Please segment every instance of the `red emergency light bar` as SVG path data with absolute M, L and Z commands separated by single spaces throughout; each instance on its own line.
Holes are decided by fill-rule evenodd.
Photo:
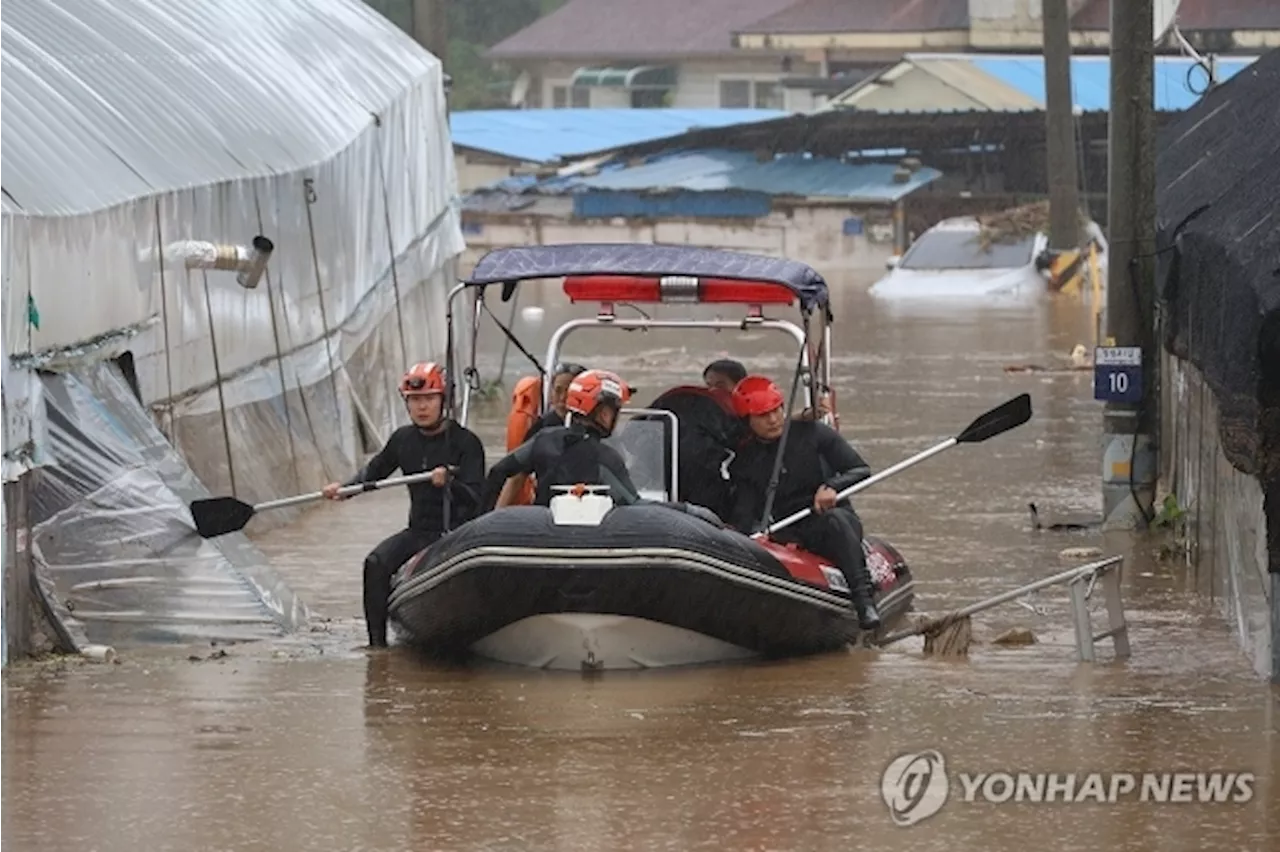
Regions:
M 725 303 L 754 305 L 773 304 L 791 305 L 795 300 L 795 294 L 785 286 L 769 282 L 683 276 L 665 276 L 658 278 L 636 276 L 589 275 L 565 277 L 563 289 L 571 301 L 654 303 Z

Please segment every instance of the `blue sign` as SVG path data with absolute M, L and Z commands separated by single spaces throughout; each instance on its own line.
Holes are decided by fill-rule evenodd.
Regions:
M 1094 399 L 1106 402 L 1137 404 L 1142 401 L 1143 392 L 1142 347 L 1096 347 L 1094 358 Z
M 862 235 L 864 230 L 862 217 L 850 217 L 844 219 L 842 223 L 842 234 L 846 236 L 855 236 Z

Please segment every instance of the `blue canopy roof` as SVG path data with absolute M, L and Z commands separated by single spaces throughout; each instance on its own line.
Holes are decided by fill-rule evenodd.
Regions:
M 797 297 L 805 311 L 828 303 L 828 287 L 822 276 L 807 264 L 792 260 L 731 251 L 677 245 L 616 243 L 529 246 L 495 249 L 482 257 L 464 284 L 475 285 L 592 274 L 710 277 L 775 283 L 788 287 Z

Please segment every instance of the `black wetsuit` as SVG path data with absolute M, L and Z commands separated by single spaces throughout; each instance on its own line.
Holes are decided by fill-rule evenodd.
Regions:
M 364 607 L 371 646 L 386 646 L 388 600 L 392 576 L 410 558 L 446 533 L 446 494 L 448 498 L 448 529 L 455 528 L 478 514 L 480 493 L 484 481 L 485 459 L 483 446 L 476 434 L 451 421 L 438 434 L 428 434 L 414 425 L 406 425 L 393 432 L 383 449 L 358 473 L 348 481 L 347 485 L 384 479 L 398 469 L 406 475 L 430 471 L 440 466 L 458 468 L 445 488 L 438 488 L 429 481 L 409 485 L 410 507 L 407 528 L 385 539 L 370 552 L 364 561 Z
M 568 426 L 544 426 L 537 434 L 494 465 L 487 477 L 482 501 L 485 512 L 493 508 L 507 479 L 518 474 L 534 474 L 537 482 L 534 503 L 541 506 L 548 506 L 555 493 L 551 487 L 578 484 L 600 484 L 609 486 L 609 494 L 617 505 L 635 504 L 640 499 L 620 454 L 613 448 L 603 443 L 601 433 L 595 429 L 578 422 Z
M 816 490 L 825 485 L 838 492 L 868 477 L 870 467 L 850 444 L 831 428 L 819 422 L 797 420 L 790 423 L 779 482 L 771 514 L 775 521 L 812 506 Z M 813 514 L 774 534 L 773 539 L 793 542 L 831 561 L 845 574 L 861 622 L 878 622 L 878 618 L 863 618 L 862 606 L 870 604 L 874 590 L 862 547 L 862 524 L 847 498 L 825 512 Z M 741 448 L 729 467 L 733 496 L 728 521 L 741 532 L 752 533 L 759 526 L 777 450 L 777 442 L 763 442 L 753 437 Z
M 546 412 L 533 422 L 530 425 L 521 443 L 529 441 L 544 428 L 564 425 L 564 417 L 560 415 L 553 409 Z

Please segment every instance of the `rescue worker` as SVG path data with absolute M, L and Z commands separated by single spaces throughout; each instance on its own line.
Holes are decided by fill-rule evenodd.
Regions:
M 703 379 L 706 386 L 712 389 L 721 389 L 731 392 L 741 380 L 747 376 L 746 368 L 742 363 L 731 359 L 722 359 L 711 363 L 704 368 Z M 830 414 L 830 393 L 824 388 L 819 397 L 816 417 L 813 408 L 807 408 L 794 416 L 796 420 L 819 420 Z
M 740 362 L 730 359 L 721 359 L 708 364 L 703 370 L 703 379 L 706 387 L 713 389 L 722 389 L 730 392 L 747 374 L 745 366 Z
M 587 367 L 574 363 L 561 363 L 556 366 L 551 377 L 552 382 L 550 398 L 550 409 L 531 424 L 523 439 L 526 443 L 542 429 L 548 426 L 564 425 L 568 412 L 566 401 L 570 383 L 577 376 L 586 371 Z
M 404 374 L 398 387 L 412 422 L 395 430 L 380 451 L 359 472 L 345 483 L 331 482 L 322 492 L 330 499 L 341 499 L 337 493 L 342 486 L 385 479 L 398 469 L 406 475 L 431 471 L 432 480 L 409 485 L 410 507 L 407 527 L 379 543 L 364 560 L 364 608 L 370 648 L 387 647 L 388 602 L 393 575 L 406 561 L 448 532 L 476 515 L 484 479 L 485 461 L 483 444 L 474 433 L 448 418 L 444 409 L 446 389 L 444 372 L 434 363 L 416 363 Z
M 631 390 L 617 374 L 602 370 L 588 370 L 573 378 L 568 387 L 565 404 L 570 417 L 569 425 L 547 426 L 494 465 L 487 476 L 482 502 L 485 511 L 508 505 L 509 495 L 514 493 L 508 480 L 520 474 L 533 474 L 536 479 L 535 505 L 548 506 L 555 493 L 551 487 L 578 484 L 603 484 L 609 486 L 609 494 L 617 505 L 630 505 L 640 499 L 621 455 L 602 441 L 612 434 L 620 409 L 630 400 Z
M 845 576 L 850 588 L 851 601 L 860 626 L 865 630 L 876 629 L 881 621 L 873 602 L 874 588 L 862 547 L 862 523 L 847 499 L 837 502 L 838 492 L 870 476 L 870 466 L 835 430 L 817 421 L 792 419 L 771 514 L 775 521 L 808 507 L 813 514 L 773 535 L 774 540 L 794 543 L 833 562 Z M 733 389 L 734 412 L 746 421 L 750 435 L 729 466 L 732 495 L 728 523 L 747 535 L 759 530 L 779 442 L 786 424 L 783 394 L 768 377 L 754 375 L 745 378 Z

